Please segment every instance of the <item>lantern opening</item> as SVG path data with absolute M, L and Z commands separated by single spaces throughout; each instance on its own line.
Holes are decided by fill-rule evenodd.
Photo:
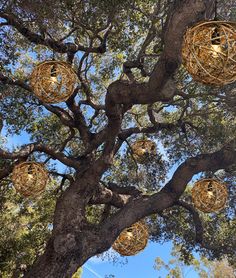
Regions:
M 28 177 L 27 175 L 28 182 L 31 182 L 29 183 L 33 182 L 34 177 L 33 172 L 33 168 L 31 164 L 28 169 Z
M 213 188 L 212 182 L 211 181 L 208 185 L 207 192 L 208 190 L 207 194 L 208 198 L 210 198 L 214 197 Z
M 57 70 L 55 66 L 54 64 L 51 69 L 50 77 L 51 75 L 50 80 L 52 83 L 56 83 L 57 81 Z
M 213 55 L 215 58 L 218 54 L 218 53 L 222 52 L 221 42 L 220 37 L 220 31 L 218 27 L 215 27 L 211 37 L 211 42 L 212 46 L 211 46 L 213 51 Z

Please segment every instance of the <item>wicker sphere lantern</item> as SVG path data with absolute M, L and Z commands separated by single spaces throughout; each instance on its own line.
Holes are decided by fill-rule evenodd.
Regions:
M 156 143 L 150 140 L 139 140 L 135 142 L 131 147 L 135 160 L 140 164 L 144 164 L 149 160 L 151 156 L 156 154 Z
M 112 247 L 116 251 L 121 255 L 124 256 L 130 256 L 134 255 L 138 253 L 146 247 L 148 240 L 149 235 L 147 226 L 141 221 L 134 223 L 131 227 L 130 227 L 123 230 L 114 243 Z
M 12 176 L 12 180 L 15 188 L 17 192 L 18 192 L 25 197 L 35 197 L 41 194 L 44 190 L 46 186 L 48 178 L 48 174 L 44 167 L 41 163 L 31 162 L 24 162 L 15 166 L 13 170 Z
M 222 183 L 214 179 L 202 179 L 195 183 L 193 188 L 192 189 L 192 199 L 195 206 L 197 208 L 203 212 L 209 213 L 218 211 L 224 208 L 227 201 L 228 195 L 227 189 L 225 185 Z
M 210 85 L 220 86 L 234 82 L 236 79 L 236 23 L 221 21 L 205 21 L 199 23 L 191 28 L 188 29 L 184 37 L 182 51 L 183 64 L 194 80 Z
M 42 101 L 46 103 L 56 103 L 60 102 L 65 101 L 71 96 L 74 90 L 77 81 L 77 77 L 70 64 L 63 62 L 59 61 L 49 60 L 50 61 L 45 61 L 37 65 L 34 69 L 31 75 L 30 79 L 30 83 L 36 96 Z

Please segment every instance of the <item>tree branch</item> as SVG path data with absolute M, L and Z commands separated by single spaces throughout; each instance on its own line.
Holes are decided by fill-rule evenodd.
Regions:
M 139 196 L 131 200 L 117 213 L 109 218 L 101 230 L 104 234 L 106 230 L 113 231 L 113 241 L 122 230 L 135 222 L 144 217 L 154 213 L 158 213 L 169 207 L 173 206 L 175 203 L 183 193 L 189 181 L 192 179 L 193 175 L 206 171 L 214 171 L 226 168 L 230 165 L 236 164 L 236 139 L 235 139 L 218 151 L 210 154 L 202 154 L 192 158 L 187 159 L 184 163 L 181 164 L 175 172 L 172 178 L 159 192 L 149 196 Z
M 51 38 L 43 38 L 45 37 L 36 33 L 35 33 L 26 27 L 24 26 L 24 22 L 20 20 L 17 16 L 12 13 L 0 12 L 0 17 L 4 18 L 7 22 L 9 26 L 10 25 L 16 28 L 19 33 L 21 34 L 31 42 L 37 44 L 43 45 L 49 47 L 55 51 L 59 53 L 69 53 L 67 52 L 76 53 L 77 51 L 81 51 L 95 53 L 105 53 L 106 49 L 106 44 L 107 36 L 104 36 L 104 38 L 101 43 L 98 47 L 86 47 L 79 44 L 69 43 L 64 43 L 60 40 L 58 41 L 54 40 Z
M 14 85 L 18 86 L 30 92 L 32 92 L 32 90 L 30 86 L 26 84 L 23 80 L 14 80 L 9 77 L 8 77 L 4 75 L 0 72 L 0 79 L 1 83 L 5 84 Z
M 195 238 L 196 242 L 201 244 L 203 241 L 203 236 L 204 232 L 203 227 L 199 214 L 192 205 L 180 200 L 177 200 L 175 204 L 184 208 L 189 211 L 190 214 L 192 215 L 194 224 L 195 224 Z
M 6 159 L 14 159 L 25 158 L 27 157 L 34 152 L 42 152 L 47 154 L 63 163 L 68 166 L 73 168 L 78 169 L 79 165 L 79 162 L 74 159 L 68 157 L 61 152 L 58 152 L 46 146 L 39 143 L 32 143 L 22 147 L 19 151 L 13 152 L 9 152 L 5 151 L 2 149 L 0 149 L 0 157 Z
M 63 124 L 69 127 L 76 127 L 76 125 L 75 120 L 71 117 L 69 113 L 63 109 L 55 105 L 46 104 L 40 100 L 39 99 L 39 104 L 44 106 L 47 110 L 54 114 L 58 116 L 62 123 Z M 33 89 L 22 80 L 13 80 L 12 78 L 5 76 L 1 73 L 0 74 L 0 82 L 3 82 L 1 83 L 15 86 L 18 86 L 27 91 L 31 93 L 33 93 Z
M 172 99 L 176 92 L 175 84 L 172 79 L 174 73 L 181 63 L 181 48 L 183 36 L 188 26 L 197 21 L 205 19 L 204 17 L 204 13 L 211 5 L 213 1 L 197 1 L 185 0 L 178 4 L 175 8 L 166 27 L 166 30 L 164 36 L 164 43 L 165 45 L 164 50 L 152 73 L 148 82 L 146 83 L 131 83 L 120 80 L 113 82 L 108 88 L 108 92 L 106 98 L 106 112 L 109 118 L 117 114 L 117 106 L 121 105 L 146 104 L 150 104 L 157 101 L 168 101 Z

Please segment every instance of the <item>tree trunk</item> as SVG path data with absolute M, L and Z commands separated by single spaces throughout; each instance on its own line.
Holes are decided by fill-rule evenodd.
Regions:
M 91 167 L 82 173 L 77 173 L 75 180 L 63 193 L 57 202 L 54 214 L 53 228 L 52 235 L 47 244 L 45 252 L 35 262 L 24 277 L 35 278 L 49 278 L 71 277 L 84 262 L 91 257 L 108 249 L 115 238 L 114 236 L 107 242 L 101 242 L 102 237 L 98 235 L 98 231 L 97 227 L 91 225 L 86 221 L 85 212 L 86 205 L 88 204 L 93 195 L 100 178 L 100 174 L 97 169 Z

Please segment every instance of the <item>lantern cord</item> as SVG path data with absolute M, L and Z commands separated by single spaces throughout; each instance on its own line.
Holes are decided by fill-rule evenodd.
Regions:
M 215 15 L 214 20 L 218 21 L 216 20 L 218 20 L 218 16 L 217 11 L 218 2 L 219 1 L 215 0 Z
M 56 51 L 52 50 L 53 54 L 52 52 L 52 60 L 55 61 L 55 52 Z

